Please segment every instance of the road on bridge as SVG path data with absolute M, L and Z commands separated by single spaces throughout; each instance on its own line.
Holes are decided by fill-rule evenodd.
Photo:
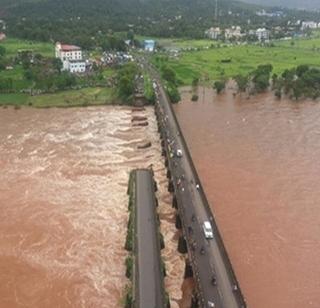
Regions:
M 143 61 L 143 65 L 149 68 L 150 73 L 157 84 L 157 98 L 160 109 L 161 120 L 165 131 L 165 143 L 171 153 L 169 161 L 170 168 L 175 188 L 176 195 L 179 206 L 179 211 L 188 245 L 189 253 L 191 256 L 196 281 L 200 292 L 201 304 L 204 307 L 214 307 L 233 308 L 246 307 L 246 305 L 234 276 L 231 265 L 226 259 L 221 247 L 216 237 L 217 229 L 212 215 L 206 207 L 201 184 L 197 182 L 197 178 L 191 159 L 187 153 L 187 149 L 171 105 L 161 84 L 158 74 L 150 67 L 146 61 Z M 206 239 L 202 227 L 204 221 L 210 221 L 213 227 L 214 235 L 214 239 Z M 182 157 L 177 157 L 176 152 L 179 148 L 182 152 Z M 214 302 L 214 306 L 210 304 Z

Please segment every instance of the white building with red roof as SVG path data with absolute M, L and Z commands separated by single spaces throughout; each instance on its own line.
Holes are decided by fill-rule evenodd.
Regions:
M 86 68 L 86 64 L 84 59 L 83 61 L 83 58 L 82 51 L 80 47 L 73 45 L 62 44 L 59 42 L 57 42 L 55 48 L 55 54 L 56 58 L 60 58 L 63 64 L 63 70 L 66 70 L 71 72 L 72 73 L 81 73 L 85 72 Z

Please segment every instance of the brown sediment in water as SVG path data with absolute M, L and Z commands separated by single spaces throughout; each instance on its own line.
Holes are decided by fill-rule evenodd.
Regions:
M 173 222 L 174 212 L 171 206 L 171 196 L 166 190 L 166 172 L 161 154 L 161 150 L 153 108 L 140 110 L 148 119 L 149 127 L 131 127 L 132 109 L 127 107 L 88 107 L 90 108 L 54 109 L 42 110 L 23 107 L 19 112 L 10 108 L 0 111 L 0 179 L 2 184 L 0 188 L 0 271 L 0 307 L 12 308 L 17 307 L 120 307 L 125 285 L 128 281 L 125 277 L 124 261 L 127 253 L 124 249 L 127 219 L 127 204 L 128 198 L 126 194 L 128 175 L 131 169 L 153 165 L 158 186 L 159 209 L 161 220 L 161 229 L 165 239 L 166 247 L 163 252 L 167 270 L 166 286 L 170 296 L 180 299 L 184 265 L 176 249 L 175 228 Z M 152 147 L 137 150 L 136 145 L 149 139 Z M 171 307 L 179 307 L 174 302 Z
M 217 96 L 212 89 L 198 88 L 199 100 L 192 103 L 190 89 L 184 89 L 182 96 L 183 102 L 174 107 L 208 198 L 214 212 L 226 246 L 242 289 L 246 297 L 249 307 L 276 308 L 320 307 L 320 246 L 318 238 L 320 231 L 320 210 L 318 205 L 320 198 L 320 166 L 318 162 L 320 154 L 320 123 L 319 118 L 320 106 L 317 102 L 305 101 L 297 102 L 286 99 L 278 100 L 270 93 L 254 96 L 249 99 L 244 94 L 233 96 L 234 89 L 228 89 L 224 94 Z

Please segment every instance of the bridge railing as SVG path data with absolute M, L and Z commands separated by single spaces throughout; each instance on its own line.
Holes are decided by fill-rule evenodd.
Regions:
M 195 167 L 190 153 L 185 139 L 174 111 L 169 99 L 164 91 L 163 91 L 166 99 L 169 103 L 169 108 L 176 123 L 180 138 L 184 147 L 185 151 L 184 155 L 188 156 L 187 157 L 195 179 L 200 188 L 199 191 L 201 198 L 206 210 L 208 217 L 210 217 L 210 221 L 213 223 L 213 227 L 215 231 L 215 237 L 220 248 L 220 251 L 224 259 L 229 272 L 230 277 L 235 285 L 237 286 L 237 299 L 239 304 L 243 307 L 247 307 L 244 297 L 234 271 L 229 257 L 222 239 L 222 237 L 214 217 L 212 213 L 212 210 L 209 204 L 199 177 L 197 171 Z

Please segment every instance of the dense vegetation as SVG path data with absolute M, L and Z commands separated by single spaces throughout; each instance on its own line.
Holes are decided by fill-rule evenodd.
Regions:
M 295 68 L 285 70 L 280 76 L 274 76 L 273 81 L 273 86 L 275 90 L 275 94 L 280 98 L 282 93 L 289 95 L 296 99 L 303 98 L 307 98 L 316 99 L 320 97 L 320 69 L 311 67 L 307 65 L 301 65 Z
M 54 40 L 59 40 L 78 44 L 86 48 L 104 45 L 110 47 L 125 47 L 112 32 L 127 32 L 131 30 L 139 34 L 163 37 L 188 37 L 199 38 L 204 36 L 204 30 L 214 25 L 227 26 L 238 24 L 244 28 L 277 25 L 286 27 L 288 21 L 308 19 L 319 20 L 319 14 L 315 12 L 295 11 L 286 10 L 283 18 L 272 18 L 255 15 L 259 7 L 231 0 L 219 1 L 218 20 L 215 20 L 215 0 L 148 0 L 144 1 L 136 0 L 112 0 L 108 1 L 100 0 L 62 0 L 12 1 L 0 0 L 0 4 L 3 3 L 0 18 L 4 18 L 8 24 L 8 31 L 11 35 L 22 38 L 45 41 Z M 250 18 L 250 25 L 247 23 Z
M 320 2 L 317 0 L 307 0 L 303 1 L 299 0 L 269 0 L 266 4 L 266 0 L 243 0 L 244 2 L 257 4 L 273 6 L 297 8 L 300 9 L 307 9 L 311 10 L 316 8 L 320 9 Z

